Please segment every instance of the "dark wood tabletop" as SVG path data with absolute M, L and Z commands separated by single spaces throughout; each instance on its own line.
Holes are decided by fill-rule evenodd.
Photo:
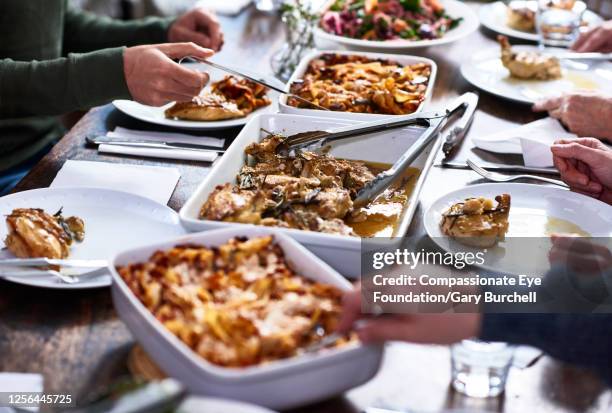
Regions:
M 69 393 L 82 400 L 94 391 L 128 374 L 126 358 L 135 342 L 126 327 L 116 316 L 108 289 L 77 291 L 60 291 L 39 289 L 0 281 L 0 371 L 36 372 L 44 375 L 45 391 Z M 406 411 L 436 411 L 450 407 L 465 407 L 479 411 L 514 412 L 601 412 L 610 410 L 612 393 L 590 374 L 545 357 L 527 369 L 512 368 L 505 394 L 501 397 L 481 400 L 463 397 L 449 389 L 450 363 L 448 347 L 394 343 L 389 345 L 380 373 L 368 383 L 333 399 L 293 411 L 298 412 L 358 412 L 367 407 L 381 407 Z M 135 164 L 172 165 L 181 171 L 181 179 L 168 205 L 177 211 L 210 169 L 210 165 L 194 162 L 144 159 L 98 154 L 96 150 L 85 146 L 84 136 L 103 133 L 118 126 L 140 129 L 165 130 L 126 117 L 109 105 L 90 110 L 15 189 L 19 191 L 48 186 L 65 161 L 71 159 Z M 220 62 L 269 74 L 269 58 L 282 44 L 284 33 L 278 18 L 249 9 L 236 17 L 222 19 L 226 41 L 224 50 L 215 58 Z M 414 52 L 435 60 L 439 66 L 432 105 L 442 106 L 455 96 L 472 89 L 460 76 L 459 63 L 474 52 L 495 46 L 492 33 L 478 31 L 456 43 Z M 456 159 L 465 159 L 466 154 L 483 158 L 483 153 L 470 147 L 469 137 L 532 121 L 538 117 L 527 106 L 514 104 L 482 93 L 479 108 L 469 135 Z M 473 182 L 478 182 L 477 175 L 470 171 L 432 167 L 420 199 L 420 206 L 410 230 L 410 236 L 425 237 L 421 219 L 423 210 L 441 194 Z M 239 128 L 206 134 L 231 138 L 237 136 Z M 504 162 L 520 162 L 520 158 L 504 157 Z

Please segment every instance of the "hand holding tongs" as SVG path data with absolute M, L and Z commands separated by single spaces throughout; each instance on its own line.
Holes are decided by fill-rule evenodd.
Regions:
M 194 56 L 185 56 L 178 61 L 179 65 L 186 59 L 191 59 L 205 64 L 215 68 L 247 79 L 270 89 L 289 96 L 318 109 L 329 111 L 329 109 L 308 100 L 290 92 L 283 88 L 275 86 L 262 78 L 258 78 L 244 74 L 237 70 Z

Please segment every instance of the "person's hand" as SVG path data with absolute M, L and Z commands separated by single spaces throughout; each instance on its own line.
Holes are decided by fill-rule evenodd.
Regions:
M 569 268 L 578 274 L 591 275 L 602 275 L 612 269 L 612 253 L 607 246 L 589 239 L 574 235 L 562 234 L 551 234 L 552 247 L 549 253 L 549 260 L 551 264 L 560 265 Z
M 191 70 L 174 62 L 172 59 L 177 59 L 188 55 L 192 55 L 203 58 L 208 58 L 215 53 L 211 50 L 202 48 L 192 43 L 175 43 L 171 44 L 147 45 L 127 48 L 123 54 L 125 80 L 129 91 L 134 100 L 145 105 L 160 106 L 171 101 L 190 101 L 193 97 L 198 95 L 209 79 L 208 73 Z
M 478 336 L 481 317 L 480 313 L 450 314 L 417 313 L 411 314 L 388 314 L 373 318 L 361 312 L 361 290 L 358 285 L 354 290 L 346 293 L 343 299 L 343 309 L 338 328 L 340 332 L 356 331 L 360 340 L 365 343 L 377 343 L 387 341 L 403 341 L 426 344 L 451 344 L 467 338 Z
M 195 8 L 177 19 L 171 26 L 168 32 L 168 40 L 171 42 L 192 42 L 202 47 L 208 48 L 218 52 L 223 44 L 223 34 L 219 23 L 215 15 L 203 8 Z
M 560 140 L 554 143 L 551 148 L 554 163 L 561 175 L 561 179 L 570 186 L 572 190 L 601 200 L 612 205 L 612 150 L 595 138 L 581 138 L 576 140 Z
M 607 21 L 581 34 L 571 47 L 571 49 L 577 52 L 596 52 L 607 53 L 612 52 L 612 21 Z
M 568 127 L 570 131 L 580 136 L 585 136 L 596 137 L 602 139 L 612 140 L 612 97 L 592 92 L 576 92 L 542 100 L 537 102 L 532 108 L 536 111 L 548 111 L 551 116 L 559 120 Z

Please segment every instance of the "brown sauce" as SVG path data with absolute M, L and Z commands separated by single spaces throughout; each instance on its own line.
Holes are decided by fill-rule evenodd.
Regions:
M 356 234 L 361 237 L 389 237 L 393 236 L 398 224 L 404 208 L 408 205 L 408 201 L 413 191 L 421 171 L 417 168 L 409 167 L 404 172 L 402 178 L 395 183 L 375 199 L 371 204 L 361 209 L 356 217 L 350 217 L 345 219 L 346 223 L 351 227 Z M 391 164 L 363 161 L 373 174 L 377 174 L 390 168 Z

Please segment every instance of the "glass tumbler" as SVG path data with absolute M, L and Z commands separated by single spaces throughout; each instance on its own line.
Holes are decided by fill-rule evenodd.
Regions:
M 472 397 L 494 397 L 502 393 L 506 383 L 508 372 L 512 362 L 514 353 L 514 346 L 500 342 L 486 342 L 469 339 L 456 344 L 451 347 L 452 379 L 453 388 L 460 393 Z

